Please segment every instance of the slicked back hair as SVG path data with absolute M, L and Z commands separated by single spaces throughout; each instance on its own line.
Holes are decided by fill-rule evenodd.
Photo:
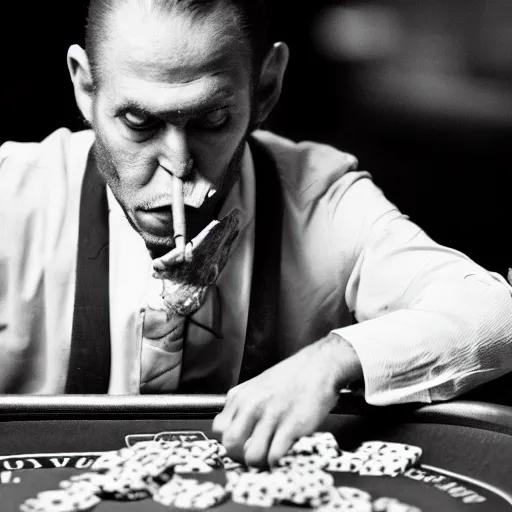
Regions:
M 224 8 L 233 13 L 225 22 L 237 24 L 234 28 L 239 30 L 250 50 L 252 58 L 253 72 L 257 74 L 270 47 L 268 20 L 265 0 L 139 0 L 141 5 L 146 4 L 156 11 L 170 14 L 189 15 L 193 18 L 204 18 L 220 7 Z M 100 76 L 99 67 L 102 42 L 108 40 L 109 24 L 116 9 L 130 1 L 135 2 L 137 0 L 90 0 L 88 8 L 85 42 L 85 48 L 90 63 L 92 76 L 94 82 L 93 87 L 97 87 Z

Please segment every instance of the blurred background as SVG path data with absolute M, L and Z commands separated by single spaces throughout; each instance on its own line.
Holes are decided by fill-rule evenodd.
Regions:
M 281 102 L 266 127 L 295 140 L 307 139 L 326 142 L 358 156 L 360 167 L 369 170 L 388 197 L 437 241 L 463 251 L 485 267 L 505 275 L 512 264 L 512 250 L 508 248 L 512 152 L 512 0 L 400 0 L 336 1 L 314 0 L 298 2 L 270 0 L 274 38 L 286 41 L 291 49 L 291 59 Z M 86 0 L 67 2 L 23 2 L 2 6 L 1 31 L 0 140 L 40 141 L 57 127 L 81 128 L 65 64 L 68 45 L 83 41 Z

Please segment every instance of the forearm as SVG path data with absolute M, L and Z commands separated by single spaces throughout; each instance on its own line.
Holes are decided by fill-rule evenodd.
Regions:
M 385 405 L 408 402 L 428 402 L 449 399 L 512 370 L 512 302 L 509 290 L 500 283 L 485 282 L 476 278 L 472 281 L 468 278 L 464 284 L 439 284 L 409 309 L 403 309 L 335 331 L 352 345 L 360 360 L 364 376 L 366 401 L 375 405 Z

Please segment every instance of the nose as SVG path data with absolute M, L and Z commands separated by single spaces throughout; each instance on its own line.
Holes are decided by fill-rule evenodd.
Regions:
M 184 126 L 178 126 L 168 125 L 163 136 L 163 149 L 159 158 L 159 162 L 160 166 L 173 175 L 181 179 L 185 178 L 191 170 L 193 166 L 193 162 L 189 150 L 186 132 Z

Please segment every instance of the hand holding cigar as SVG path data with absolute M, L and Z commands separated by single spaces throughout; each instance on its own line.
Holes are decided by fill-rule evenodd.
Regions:
M 172 250 L 163 256 L 154 260 L 153 263 L 153 267 L 155 271 L 165 271 L 178 264 L 185 262 L 192 262 L 194 249 L 198 247 L 212 229 L 219 224 L 219 221 L 214 220 L 195 237 L 185 245 L 185 250 L 177 246 Z
M 162 296 L 164 308 L 170 312 L 185 315 L 191 314 L 199 308 L 205 300 L 208 289 L 216 280 L 226 263 L 231 249 L 238 235 L 241 212 L 238 210 L 234 210 L 219 221 L 213 221 L 191 241 L 187 244 L 184 251 L 177 247 L 162 257 L 153 261 L 154 277 L 162 279 L 163 287 Z
M 163 256 L 153 261 L 154 277 L 162 280 L 163 286 L 162 297 L 164 310 L 180 315 L 187 315 L 197 310 L 204 302 L 208 289 L 216 280 L 227 260 L 232 246 L 237 237 L 241 213 L 235 209 L 219 221 L 214 220 L 192 240 L 186 243 L 186 225 L 184 199 L 184 182 L 179 178 L 173 175 L 172 186 L 172 203 L 173 225 L 175 248 Z

